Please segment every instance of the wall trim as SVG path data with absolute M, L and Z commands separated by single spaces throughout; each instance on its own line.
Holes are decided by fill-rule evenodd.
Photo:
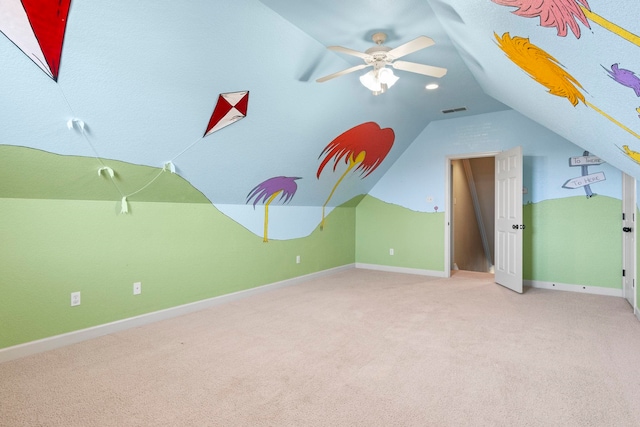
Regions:
M 554 282 L 550 282 L 530 280 L 523 280 L 523 285 L 535 288 L 548 289 L 575 292 L 585 293 L 608 296 L 623 297 L 623 290 L 621 289 L 592 286 L 569 284 Z
M 219 305 L 235 301 L 255 295 L 281 288 L 300 284 L 313 279 L 356 268 L 354 263 L 328 269 L 289 279 L 207 299 L 144 314 L 137 316 L 45 338 L 5 348 L 0 350 L 0 363 L 55 349 L 113 333 L 184 315 Z
M 445 271 L 439 271 L 419 269 L 402 267 L 398 267 L 382 265 L 374 264 L 360 263 L 356 263 L 355 268 L 381 271 L 399 273 L 419 275 L 440 277 L 444 278 L 447 277 Z

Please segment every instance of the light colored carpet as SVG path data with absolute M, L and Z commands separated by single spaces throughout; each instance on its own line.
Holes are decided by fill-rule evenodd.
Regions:
M 509 426 L 640 426 L 640 326 L 625 299 L 538 289 L 519 295 L 494 284 L 491 274 L 458 272 L 451 280 L 355 269 L 260 294 L 235 302 L 25 358 L 0 364 L 0 426 Z

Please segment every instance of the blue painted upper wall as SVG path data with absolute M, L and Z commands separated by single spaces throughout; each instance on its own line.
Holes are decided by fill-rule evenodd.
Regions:
M 367 193 L 418 137 L 447 117 L 442 110 L 464 106 L 469 109 L 454 116 L 463 117 L 514 109 L 563 138 L 606 159 L 610 164 L 638 177 L 638 165 L 620 148 L 639 151 L 640 119 L 635 109 L 640 103 L 633 90 L 612 79 L 603 68 L 618 62 L 624 69 L 640 71 L 638 46 L 601 25 L 582 26 L 582 38 L 556 36 L 556 29 L 541 27 L 538 19 L 513 15 L 513 9 L 490 1 L 399 0 L 394 2 L 321 0 L 294 2 L 279 0 L 241 0 L 234 2 L 195 0 L 187 3 L 168 0 L 102 3 L 85 0 L 71 0 L 58 79 L 53 81 L 7 37 L 0 35 L 0 113 L 1 143 L 29 147 L 60 154 L 96 157 L 96 169 L 111 159 L 161 168 L 166 161 L 173 160 L 177 172 L 217 205 L 245 205 L 251 188 L 274 176 L 301 177 L 290 206 L 322 207 L 347 164 L 343 162 L 316 177 L 322 151 L 337 136 L 360 123 L 373 122 L 395 131 L 395 141 L 385 160 L 364 180 L 358 172 L 347 174 L 328 204 L 335 207 L 357 195 Z M 326 46 L 339 45 L 362 51 L 373 45 L 369 38 L 374 31 L 388 32 L 387 45 L 396 47 L 423 34 L 434 39 L 435 45 L 402 59 L 448 68 L 437 91 L 428 91 L 423 87 L 435 79 L 398 70 L 399 82 L 386 93 L 375 97 L 358 82 L 358 72 L 319 84 L 316 78 L 359 64 L 360 59 L 327 50 Z M 553 95 L 504 54 L 494 38 L 494 33 L 526 37 L 556 57 L 561 66 L 579 81 L 586 101 L 574 106 L 563 97 Z M 209 136 L 201 138 L 220 93 L 250 90 L 247 117 Z M 591 2 L 591 9 L 634 34 L 639 34 L 637 2 Z M 86 123 L 85 134 L 67 128 L 67 120 L 75 117 Z M 7 9 L 18 0 L 9 0 L 0 7 Z M 123 196 L 114 189 L 114 201 Z
M 108 5 L 82 0 L 71 0 L 58 81 L 53 81 L 6 37 L 0 36 L 0 56 L 4 65 L 0 70 L 2 143 L 36 148 L 59 154 L 101 157 L 108 164 L 109 158 L 157 168 L 172 159 L 178 173 L 206 195 L 215 204 L 244 204 L 252 187 L 273 176 L 302 176 L 291 205 L 322 206 L 345 165 L 316 177 L 322 151 L 338 135 L 359 124 L 372 121 L 395 132 L 395 143 L 383 163 L 365 180 L 355 173 L 345 178 L 329 204 L 337 205 L 367 191 L 427 125 L 424 108 L 438 109 L 433 101 L 440 94 L 424 90 L 425 79 L 404 76 L 393 90 L 376 98 L 352 78 L 337 79 L 323 85 L 315 82 L 316 77 L 350 66 L 344 59 L 257 0 L 243 0 L 236 2 L 193 1 L 186 4 L 172 1 L 112 2 Z M 220 93 L 250 90 L 248 117 L 205 138 L 201 138 Z M 449 55 L 459 66 L 452 67 L 452 76 L 462 71 L 470 82 L 469 95 L 483 96 L 457 56 Z M 423 27 L 391 38 L 392 43 L 401 44 L 425 32 Z M 86 139 L 81 133 L 67 129 L 67 120 L 76 117 L 86 124 Z M 394 30 L 393 16 L 381 16 L 373 25 Z M 506 108 L 488 97 L 491 108 Z M 363 34 L 372 28 L 351 29 Z M 447 45 L 444 35 L 437 43 Z M 122 195 L 114 192 L 114 201 Z
M 485 92 L 575 144 L 595 153 L 620 169 L 636 177 L 640 177 L 639 157 L 636 153 L 640 151 L 640 36 L 640 3 L 634 0 L 610 1 L 563 0 L 479 1 L 455 0 L 431 0 L 434 9 L 462 57 Z M 519 49 L 509 57 L 495 38 L 506 35 L 519 40 Z M 569 93 L 579 93 L 584 98 L 575 101 L 575 106 L 569 99 Z M 610 72 L 616 63 L 620 71 L 614 79 Z
M 429 125 L 374 187 L 369 194 L 384 201 L 422 212 L 445 211 L 445 167 L 447 157 L 473 156 L 502 151 L 517 146 L 523 146 L 523 184 L 527 191 L 523 196 L 523 203 L 537 203 L 545 200 L 586 195 L 583 187 L 572 189 L 563 187 L 567 181 L 582 176 L 581 167 L 570 166 L 569 158 L 584 156 L 584 150 L 515 111 L 511 110 L 456 119 L 433 122 Z M 593 193 L 621 199 L 621 172 L 607 163 L 588 167 L 588 174 L 604 173 L 604 180 L 590 185 Z

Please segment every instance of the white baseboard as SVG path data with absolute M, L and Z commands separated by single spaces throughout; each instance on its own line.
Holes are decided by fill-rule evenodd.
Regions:
M 640 310 L 636 308 L 634 311 L 635 311 L 635 315 L 638 320 L 640 321 Z
M 560 283 L 556 282 L 549 282 L 530 280 L 524 280 L 522 285 L 536 288 L 549 289 L 565 291 L 586 293 L 600 295 L 620 297 L 623 297 L 623 290 L 621 289 L 590 286 Z
M 280 288 L 299 284 L 320 277 L 355 268 L 355 264 L 348 264 L 343 266 L 333 268 L 249 289 L 186 304 L 96 326 L 5 348 L 0 350 L 0 363 L 51 350 L 117 332 L 141 326 L 155 322 L 191 313 L 211 307 L 239 300 L 250 296 Z
M 397 267 L 383 265 L 362 263 L 356 263 L 355 268 L 374 270 L 389 272 L 409 274 L 429 276 L 440 277 L 446 277 L 445 271 L 438 271 L 418 269 L 413 268 Z

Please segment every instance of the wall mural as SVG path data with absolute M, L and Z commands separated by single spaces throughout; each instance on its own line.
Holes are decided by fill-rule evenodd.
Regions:
M 633 89 L 637 97 L 640 97 L 640 78 L 632 71 L 627 69 L 619 68 L 619 64 L 617 63 L 612 65 L 610 70 L 605 67 L 603 67 L 605 70 L 613 80 L 622 85 Z
M 361 169 L 361 179 L 367 178 L 382 162 L 392 147 L 395 139 L 394 131 L 390 128 L 381 129 L 376 122 L 365 122 L 346 131 L 329 143 L 320 154 L 319 158 L 324 157 L 317 171 L 316 177 L 319 179 L 324 167 L 332 160 L 334 173 L 339 162 L 344 159 L 344 163 L 348 165 L 333 187 L 322 208 L 321 230 L 325 225 L 325 208 L 339 185 L 348 173 L 357 165 L 356 171 Z
M 546 87 L 551 94 L 566 98 L 574 107 L 581 101 L 586 104 L 584 95 L 581 92 L 582 87 L 578 81 L 566 71 L 558 61 L 551 55 L 542 49 L 530 42 L 528 38 L 514 36 L 513 38 L 507 31 L 501 37 L 494 33 L 499 46 L 507 56 L 511 60 L 537 82 Z
M 635 151 L 630 149 L 628 145 L 623 145 L 621 148 L 622 152 L 626 155 L 632 160 L 639 164 L 640 164 L 640 152 Z
M 53 80 L 57 82 L 66 26 L 71 0 L 3 0 L 3 10 L 0 16 L 0 31 L 10 40 Z
M 530 42 L 528 38 L 513 36 L 506 32 L 501 37 L 494 33 L 499 46 L 507 56 L 511 60 L 536 81 L 547 88 L 549 93 L 565 98 L 571 102 L 574 107 L 581 101 L 587 106 L 596 111 L 627 132 L 639 139 L 640 135 L 629 128 L 590 102 L 586 100 L 581 91 L 583 87 L 572 75 L 568 73 L 554 57 L 542 49 Z M 621 73 L 622 78 L 626 82 L 630 80 L 628 73 Z M 628 151 L 623 148 L 623 152 Z
M 4 0 L 3 12 L 0 16 L 0 31 L 52 79 L 57 82 L 68 15 L 71 7 L 71 0 Z M 176 173 L 175 161 L 203 138 L 246 117 L 248 108 L 249 91 L 220 93 L 203 135 L 164 162 L 156 175 L 143 185 L 132 191 L 125 190 L 118 174 L 96 150 L 96 144 L 92 143 L 88 125 L 69 107 L 72 118 L 68 120 L 67 127 L 80 135 L 91 148 L 98 163 L 97 175 L 111 183 L 120 196 L 120 213 L 129 214 L 129 198 L 147 189 L 165 172 Z M 319 156 L 322 160 L 317 172 L 318 179 L 327 164 L 333 160 L 333 171 L 343 158 L 347 168 L 337 180 L 323 206 L 321 229 L 325 227 L 325 209 L 339 185 L 352 169 L 361 171 L 361 178 L 365 178 L 379 166 L 391 149 L 395 138 L 393 130 L 389 128 L 382 129 L 375 122 L 366 122 L 344 132 L 327 145 Z M 290 202 L 297 190 L 296 182 L 300 177 L 277 176 L 264 181 L 252 189 L 247 196 L 246 203 L 264 203 L 265 210 L 263 242 L 268 242 L 268 207 L 279 196 L 283 204 Z
M 280 200 L 285 204 L 291 200 L 297 191 L 297 184 L 295 181 L 302 177 L 294 177 L 276 176 L 262 182 L 252 189 L 247 196 L 246 203 L 249 203 L 253 198 L 253 204 L 254 210 L 257 203 L 264 202 L 265 211 L 264 216 L 264 225 L 263 242 L 268 242 L 268 208 L 272 201 L 280 194 Z
M 246 117 L 248 108 L 249 91 L 239 91 L 220 94 L 203 136 L 197 139 L 183 150 L 172 158 L 164 163 L 163 171 L 169 170 L 170 172 L 175 173 L 175 166 L 173 161 L 183 154 L 199 141 L 203 138 Z
M 575 108 L 580 101 L 635 137 L 640 139 L 640 135 L 616 119 L 585 99 L 580 83 L 564 69 L 558 60 L 523 37 L 511 37 L 508 31 L 500 37 L 494 33 L 499 46 L 512 61 L 539 83 L 546 87 L 551 94 L 567 98 Z M 581 36 L 580 23 L 590 29 L 590 21 L 595 23 L 628 41 L 640 47 L 640 37 L 592 12 L 587 0 L 491 0 L 498 5 L 517 7 L 513 14 L 528 18 L 540 18 L 540 26 L 556 28 L 558 37 L 566 37 L 569 28 L 578 40 Z M 619 62 L 608 67 L 602 66 L 610 78 L 619 84 L 634 90 L 636 97 L 640 97 L 640 79 L 633 70 L 620 67 Z M 628 144 L 619 149 L 632 160 L 640 164 L 640 153 L 630 149 Z M 636 113 L 640 113 L 640 107 L 634 107 Z
M 576 38 L 581 38 L 581 32 L 580 27 L 576 19 L 590 30 L 589 20 L 630 42 L 640 46 L 640 36 L 632 33 L 597 14 L 592 12 L 587 0 L 492 0 L 494 3 L 505 6 L 509 6 L 518 8 L 512 13 L 519 16 L 529 18 L 539 17 L 541 26 L 546 27 L 552 27 L 556 28 L 558 36 L 563 37 L 567 35 L 567 26 L 571 29 Z
M 585 15 L 584 10 L 590 10 L 586 0 L 491 0 L 495 3 L 500 5 L 517 7 L 517 10 L 513 11 L 514 14 L 526 18 L 531 18 L 540 17 L 540 26 L 547 27 L 556 27 L 558 36 L 565 37 L 568 33 L 567 28 L 568 26 L 578 39 L 581 34 L 580 25 L 576 22 L 576 18 L 584 25 L 590 29 L 589 23 Z
M 606 180 L 604 172 L 600 171 L 593 173 L 589 173 L 588 166 L 595 166 L 605 163 L 604 161 L 596 156 L 590 155 L 589 151 L 584 151 L 582 156 L 569 157 L 569 167 L 581 167 L 581 176 L 569 179 L 564 183 L 562 187 L 568 189 L 574 189 L 583 188 L 588 200 L 595 195 L 592 191 L 591 185 Z
M 57 82 L 67 21 L 72 0 L 3 0 L 2 11 L 0 15 L 0 31 L 52 79 Z M 121 198 L 121 214 L 129 213 L 128 198 L 143 191 L 159 178 L 163 172 L 168 171 L 172 173 L 176 172 L 174 161 L 203 138 L 246 117 L 248 105 L 249 91 L 239 91 L 220 94 L 203 136 L 197 139 L 164 163 L 156 176 L 140 188 L 131 192 L 124 191 L 116 181 L 117 172 L 106 164 L 90 140 L 87 126 L 83 120 L 77 117 L 70 103 L 71 117 L 67 123 L 68 129 L 77 131 L 91 148 L 99 164 L 98 176 L 109 179 Z M 65 100 L 67 99 L 63 89 L 59 87 Z
M 106 177 L 110 179 L 116 190 L 120 193 L 121 201 L 121 208 L 120 213 L 125 214 L 129 213 L 129 209 L 128 198 L 143 191 L 151 185 L 165 172 L 176 173 L 175 160 L 190 149 L 198 142 L 205 137 L 246 117 L 248 107 L 249 91 L 240 91 L 220 94 L 203 136 L 199 137 L 169 160 L 165 161 L 162 167 L 156 175 L 148 182 L 137 190 L 130 192 L 126 192 L 122 190 L 116 181 L 117 172 L 105 164 L 104 160 L 99 156 L 89 138 L 89 136 L 85 129 L 85 124 L 81 119 L 75 118 L 69 120 L 67 124 L 69 128 L 78 131 L 96 154 L 96 158 L 101 166 L 98 170 L 98 175 L 102 177 L 102 171 L 107 172 Z
M 242 91 L 240 92 L 224 93 L 219 95 L 218 100 L 203 137 L 208 135 L 236 122 L 246 117 L 248 105 L 249 93 L 248 91 Z

